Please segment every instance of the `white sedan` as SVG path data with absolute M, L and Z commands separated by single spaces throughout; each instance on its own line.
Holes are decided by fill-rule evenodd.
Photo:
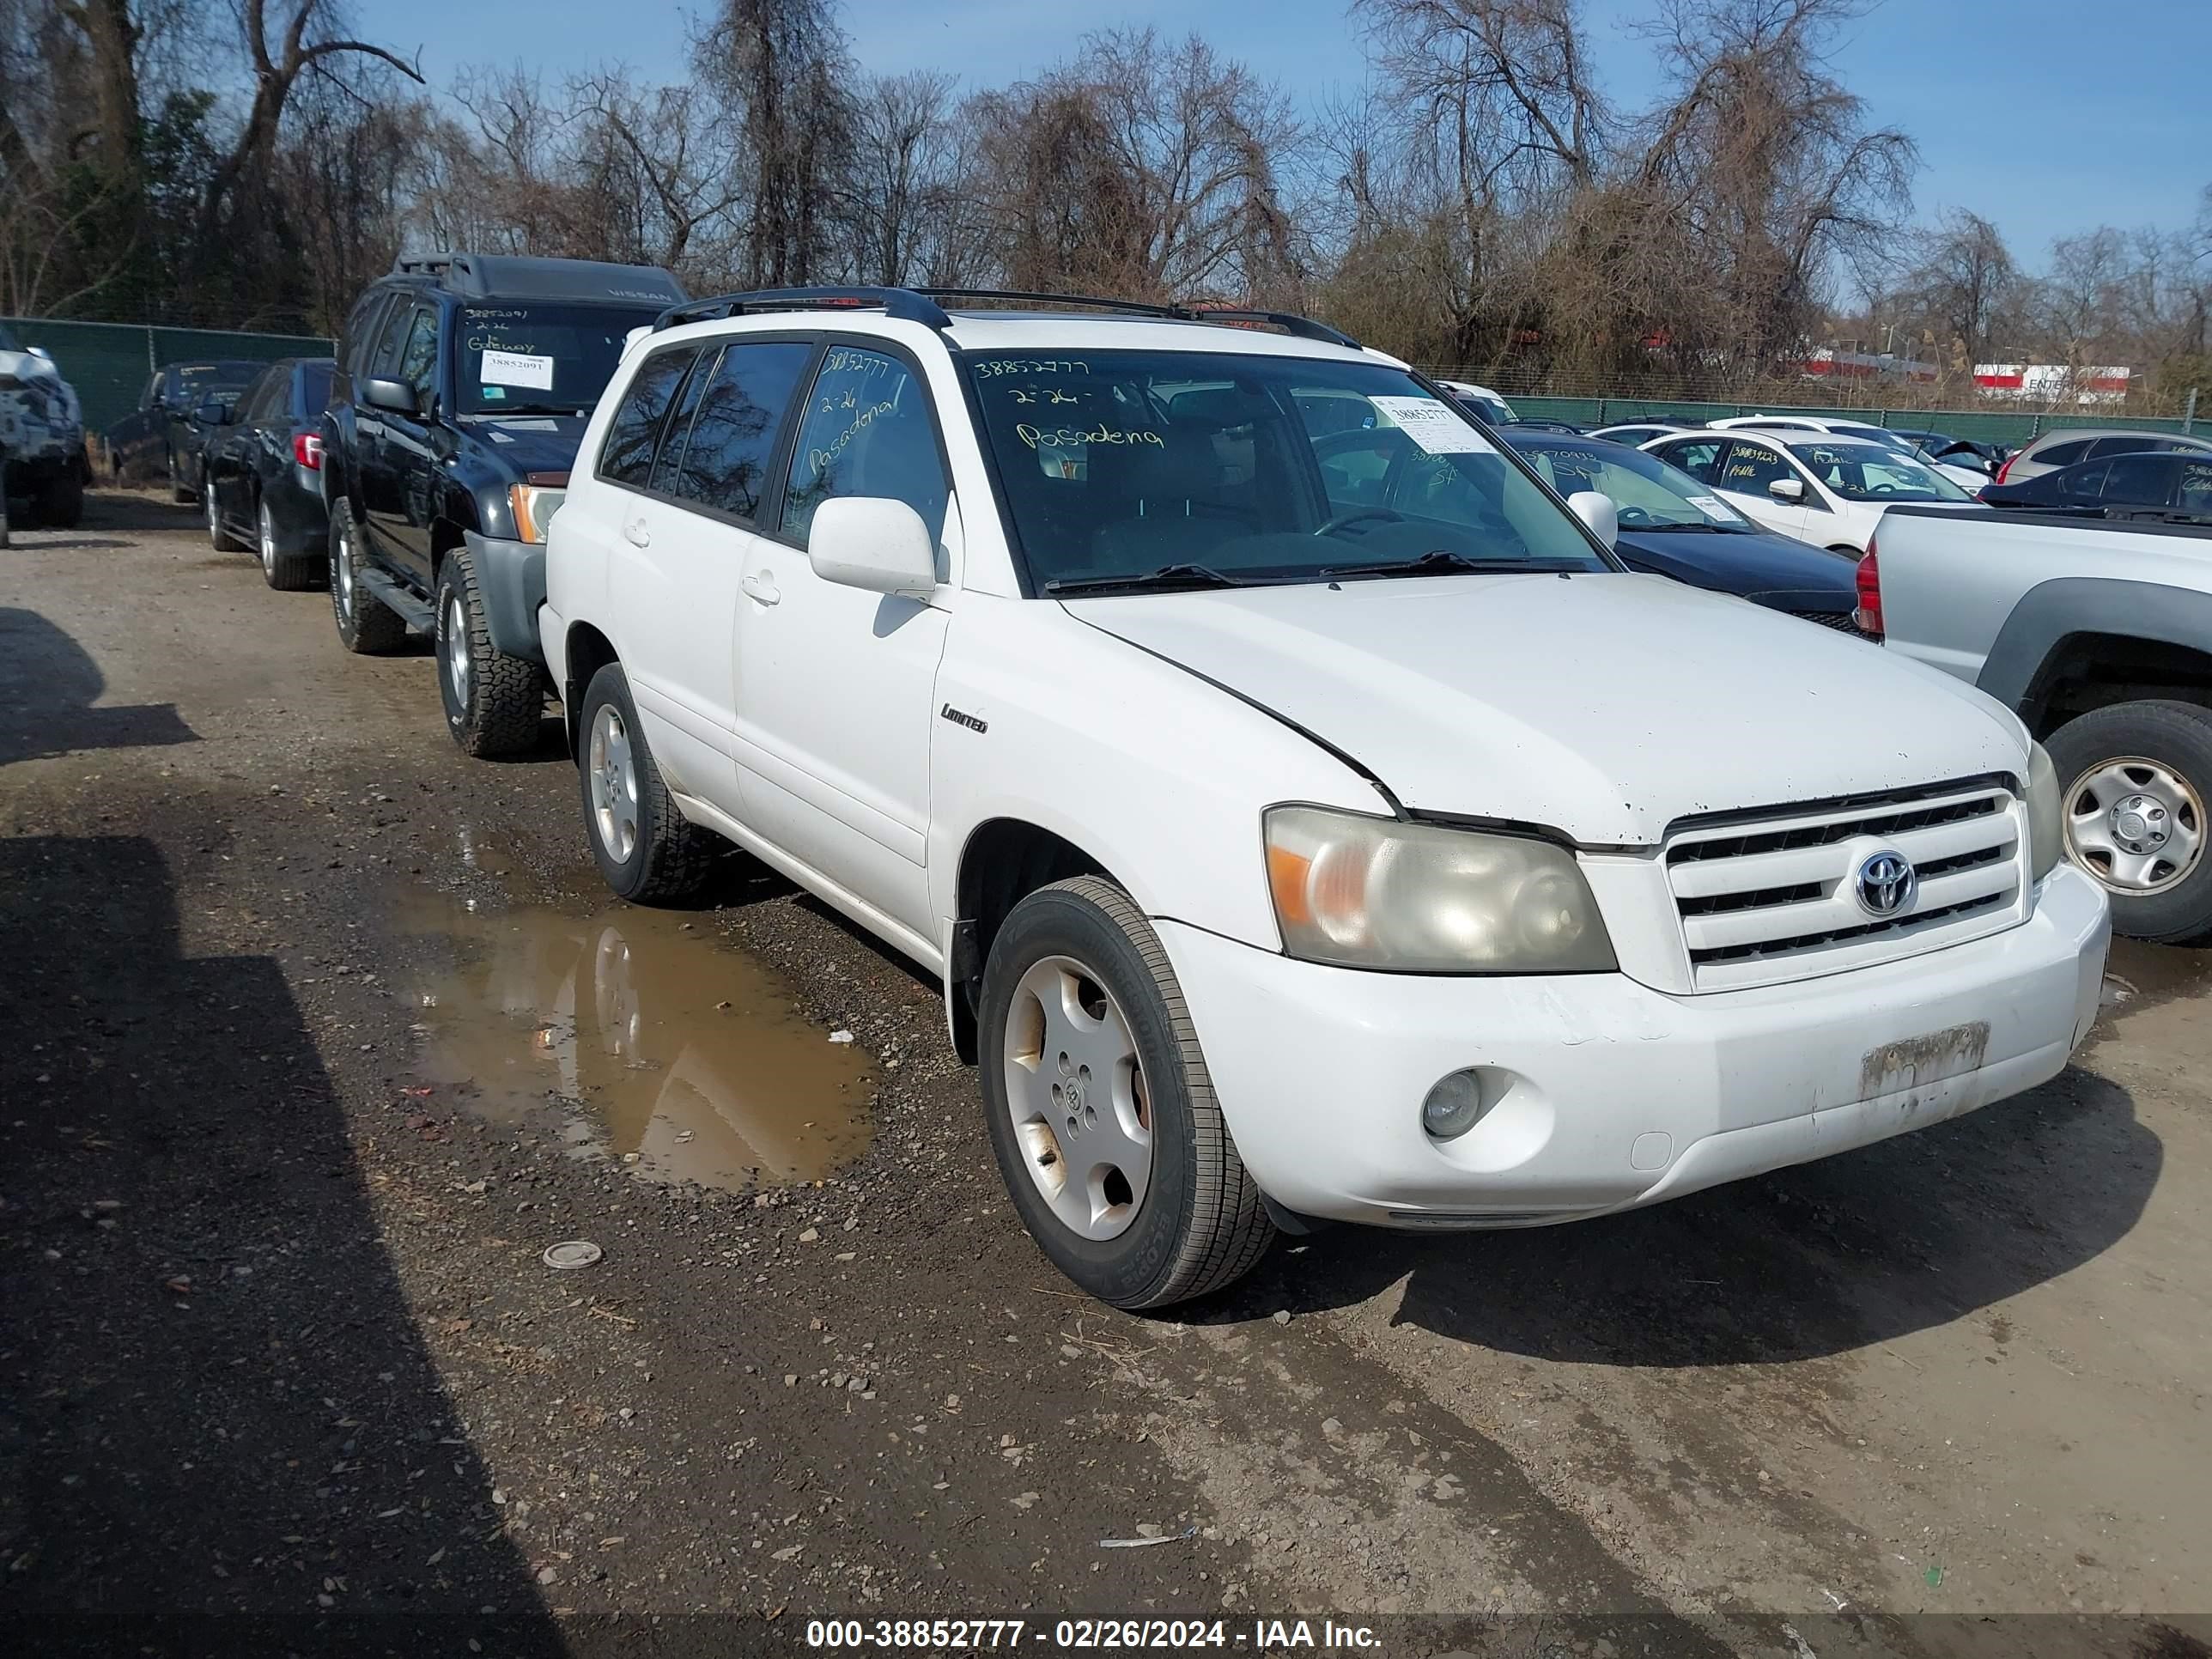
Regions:
M 1863 553 L 1884 511 L 1892 504 L 1977 508 L 1975 498 L 1923 462 L 1871 440 L 1832 434 L 1738 428 L 1654 440 L 1642 447 L 1705 483 L 1717 495 L 1766 528 L 1855 556 Z
M 1863 421 L 1826 416 L 1761 415 L 1722 418 L 1709 423 L 1714 430 L 1759 429 L 1779 432 L 1825 433 L 1832 435 L 1866 439 L 1917 460 L 1973 495 L 1992 482 L 1987 465 L 1965 464 L 1964 458 L 1936 459 L 1923 452 L 1918 445 L 1904 433 Z

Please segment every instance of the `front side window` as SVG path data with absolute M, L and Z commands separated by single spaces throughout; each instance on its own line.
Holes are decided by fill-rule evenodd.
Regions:
M 2174 465 L 2165 454 L 2137 453 L 2114 458 L 2105 478 L 2103 498 L 2118 504 L 2154 506 L 2168 504 L 2173 486 Z
M 750 521 L 758 513 L 781 422 L 813 349 L 805 342 L 765 341 L 729 343 L 715 361 L 705 354 L 686 391 L 654 471 L 654 487 Z
M 396 370 L 396 377 L 413 387 L 420 398 L 426 398 L 436 390 L 438 319 L 434 307 L 419 306 L 414 311 Z
M 661 425 L 678 386 L 696 353 L 695 346 L 653 353 L 641 363 L 625 389 L 608 427 L 600 455 L 598 475 L 605 480 L 644 488 L 652 471 Z
M 1750 532 L 1757 527 L 1692 476 L 1650 454 L 1606 446 L 1547 441 L 1516 445 L 1545 481 L 1564 498 L 1585 490 L 1601 493 L 1614 500 L 1622 528 L 1643 530 L 1720 529 Z
M 1031 581 L 1045 592 L 1154 580 L 1221 580 L 1236 582 L 1307 581 L 1393 574 L 1421 561 L 1424 573 L 1476 568 L 1599 571 L 1613 568 L 1571 517 L 1455 402 L 1432 394 L 1407 372 L 1379 363 L 1241 353 L 1115 349 L 1056 355 L 976 352 L 963 358 Z
M 950 491 L 925 386 L 904 362 L 886 354 L 835 344 L 826 352 L 808 398 L 794 447 L 781 522 L 784 533 L 804 545 L 815 513 L 823 501 L 845 496 L 886 497 L 904 501 L 917 511 L 934 538 L 941 534 Z
M 1771 483 L 1799 477 L 1778 452 L 1768 447 L 1738 441 L 1732 447 L 1720 480 L 1721 487 L 1737 493 L 1758 496 L 1765 495 Z
M 2178 503 L 2182 511 L 2200 514 L 2212 514 L 2212 460 L 2197 461 L 2193 459 L 2183 462 L 2180 471 Z
M 456 311 L 455 376 L 460 411 L 468 414 L 579 414 L 591 410 L 615 372 L 629 333 L 657 319 L 655 309 L 492 301 L 460 306 Z
M 1796 447 L 1796 457 L 1835 495 L 1847 501 L 1886 503 L 1972 501 L 1966 490 L 1917 460 L 1898 453 L 1860 446 L 1802 445 Z

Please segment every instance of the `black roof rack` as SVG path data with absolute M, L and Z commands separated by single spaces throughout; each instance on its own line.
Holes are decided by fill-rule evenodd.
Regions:
M 864 286 L 813 286 L 740 292 L 696 300 L 668 307 L 656 319 L 656 330 L 702 320 L 781 311 L 820 309 L 881 309 L 890 317 L 915 321 L 941 331 L 951 321 L 940 306 L 912 289 Z
M 811 309 L 882 309 L 888 317 L 915 321 L 941 331 L 953 323 L 941 301 L 981 301 L 1056 307 L 1078 307 L 1167 320 L 1276 327 L 1296 337 L 1359 350 L 1360 342 L 1339 330 L 1295 313 L 1237 307 L 1156 303 L 1081 295 L 973 288 L 892 288 L 866 286 L 820 286 L 759 290 L 705 298 L 668 307 L 656 319 L 656 329 L 703 320 L 770 312 Z

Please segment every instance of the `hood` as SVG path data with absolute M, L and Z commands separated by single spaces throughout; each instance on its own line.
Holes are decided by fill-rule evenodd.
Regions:
M 1982 693 L 1846 636 L 1651 576 L 1473 575 L 1124 596 L 1061 602 L 1079 619 L 1245 696 L 1355 758 L 1412 811 L 1510 820 L 1552 829 L 1583 845 L 1651 845 L 1682 816 L 1809 801 L 1990 773 L 2022 774 L 2027 755 L 2014 720 Z
M 589 417 L 574 416 L 513 416 L 472 415 L 461 418 L 460 426 L 503 468 L 520 475 L 526 472 L 568 471 L 573 468 Z
M 1635 569 L 1788 610 L 1826 612 L 1852 610 L 1856 604 L 1855 562 L 1805 542 L 1767 532 L 1682 531 L 1653 533 L 1623 528 L 1614 550 Z

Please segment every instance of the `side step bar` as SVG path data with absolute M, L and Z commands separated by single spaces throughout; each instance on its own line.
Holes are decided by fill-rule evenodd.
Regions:
M 425 633 L 435 633 L 435 608 L 420 599 L 385 572 L 373 568 L 359 570 L 356 579 L 369 593 L 412 627 Z

